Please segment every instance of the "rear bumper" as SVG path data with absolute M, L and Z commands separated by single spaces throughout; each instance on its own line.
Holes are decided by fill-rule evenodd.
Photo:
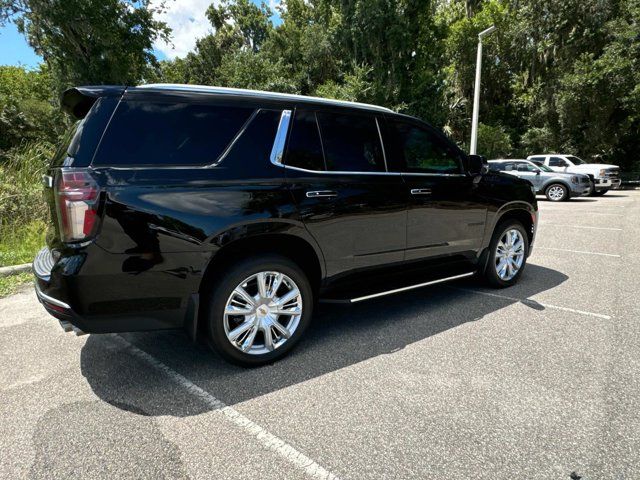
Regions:
M 34 261 L 35 290 L 38 299 L 48 313 L 62 322 L 66 322 L 85 333 L 107 333 L 171 329 L 184 327 L 190 305 L 192 292 L 197 292 L 199 275 L 175 275 L 175 264 L 167 259 L 161 267 L 143 272 L 130 273 L 122 270 L 122 262 L 131 256 L 110 254 L 94 246 L 80 251 L 73 251 L 55 256 L 46 248 L 39 252 Z M 175 262 L 180 262 L 182 257 L 178 254 Z
M 85 333 L 84 327 L 84 323 L 80 317 L 75 314 L 69 305 L 55 298 L 43 293 L 36 277 L 35 288 L 37 297 L 40 302 L 48 313 L 59 320 L 61 327 L 66 331 L 73 331 L 77 335 L 81 335 Z

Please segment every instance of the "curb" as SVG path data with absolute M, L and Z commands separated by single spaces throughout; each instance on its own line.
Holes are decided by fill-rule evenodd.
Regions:
M 0 277 L 4 277 L 14 275 L 21 273 L 28 272 L 32 270 L 32 266 L 31 262 L 26 264 L 18 265 L 4 267 L 0 267 Z

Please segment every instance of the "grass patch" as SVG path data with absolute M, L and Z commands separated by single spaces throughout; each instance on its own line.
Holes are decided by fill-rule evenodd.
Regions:
M 46 226 L 45 222 L 41 220 L 36 220 L 24 225 L 4 225 L 0 227 L 0 266 L 9 266 L 22 264 L 32 262 L 35 255 L 45 244 Z
M 33 274 L 30 272 L 22 273 L 5 277 L 0 277 L 0 298 L 13 294 L 20 290 L 24 286 L 29 284 L 33 282 Z
M 5 153 L 0 160 L 0 266 L 7 266 L 30 263 L 38 251 L 44 246 L 48 220 L 48 209 L 44 198 L 41 178 L 53 153 L 52 145 L 43 142 L 37 143 L 25 143 Z

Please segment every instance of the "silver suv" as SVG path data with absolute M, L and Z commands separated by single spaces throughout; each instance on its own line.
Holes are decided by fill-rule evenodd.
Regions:
M 557 172 L 544 165 L 537 165 L 527 160 L 521 159 L 502 159 L 498 160 L 490 160 L 489 165 L 491 170 L 505 172 L 527 180 L 532 184 L 538 194 L 544 194 L 549 201 L 557 202 L 567 200 L 572 197 L 588 195 L 593 187 L 589 176 L 585 174 Z

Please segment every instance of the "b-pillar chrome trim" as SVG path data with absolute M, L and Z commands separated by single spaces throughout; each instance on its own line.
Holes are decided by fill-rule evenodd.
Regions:
M 280 119 L 272 150 L 270 156 L 271 163 L 278 166 L 283 166 L 282 162 L 291 116 L 292 110 L 283 110 Z

